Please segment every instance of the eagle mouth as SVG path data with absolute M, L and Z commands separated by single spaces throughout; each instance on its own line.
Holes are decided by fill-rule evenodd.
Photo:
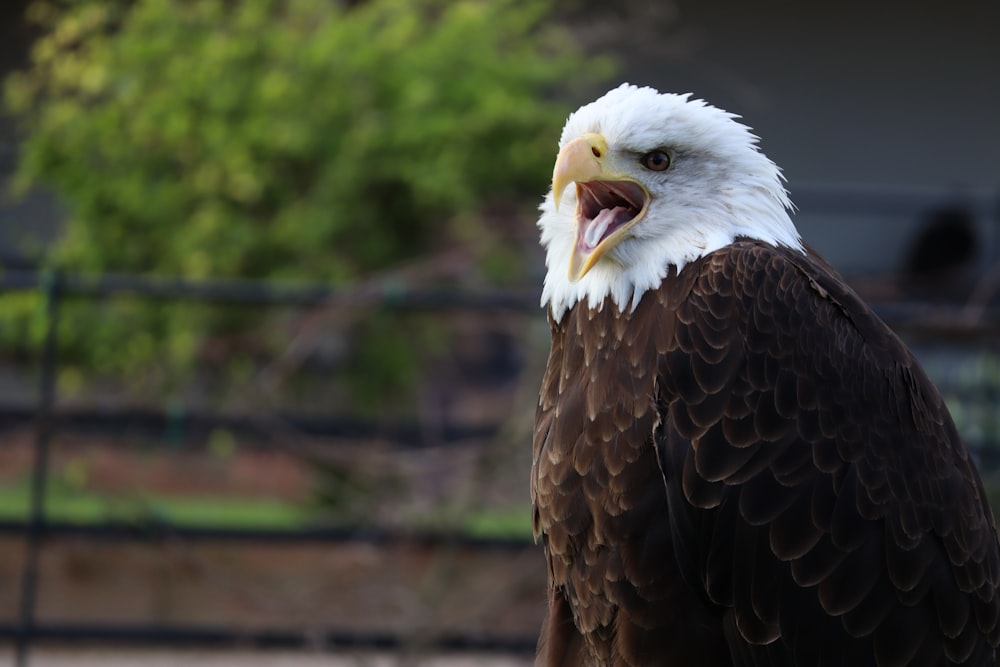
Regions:
M 588 253 L 593 252 L 606 239 L 634 223 L 645 210 L 647 196 L 643 188 L 637 184 L 629 181 L 591 181 L 577 183 L 578 204 L 577 213 L 577 221 L 579 228 L 577 243 L 580 250 Z
M 646 190 L 636 182 L 624 180 L 608 181 L 576 181 L 578 202 L 576 215 L 577 221 L 576 246 L 571 259 L 570 278 L 573 282 L 580 280 L 607 252 L 625 238 L 626 232 L 645 215 L 650 198 Z

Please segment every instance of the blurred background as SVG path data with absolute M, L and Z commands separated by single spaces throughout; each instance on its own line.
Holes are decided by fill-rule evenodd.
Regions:
M 1000 136 L 1000 4 L 981 0 L 940 3 L 801 3 L 422 0 L 6 0 L 0 8 L 0 521 L 0 660 L 15 664 L 357 664 L 524 665 L 544 611 L 545 563 L 531 542 L 528 492 L 531 428 L 549 331 L 537 302 L 544 268 L 535 227 L 535 208 L 547 189 L 561 124 L 569 112 L 623 80 L 699 97 L 742 116 L 787 176 L 800 231 L 911 345 L 943 392 L 993 494 L 1000 479 Z

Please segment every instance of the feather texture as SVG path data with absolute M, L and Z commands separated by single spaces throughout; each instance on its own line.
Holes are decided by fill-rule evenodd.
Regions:
M 993 665 L 1000 636 L 1000 565 L 995 524 L 981 483 L 940 396 L 906 347 L 815 254 L 748 239 L 738 239 L 667 273 L 631 307 L 622 307 L 609 295 L 595 305 L 582 300 L 551 316 L 552 345 L 537 410 L 531 483 L 535 531 L 544 546 L 550 576 L 549 615 L 540 640 L 538 665 Z

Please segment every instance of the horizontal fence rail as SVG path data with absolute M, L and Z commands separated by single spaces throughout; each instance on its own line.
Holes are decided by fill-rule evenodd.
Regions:
M 347 415 L 327 418 L 277 413 L 266 418 L 252 415 L 222 415 L 206 412 L 169 409 L 161 410 L 137 408 L 109 409 L 84 409 L 64 408 L 50 416 L 57 431 L 68 431 L 82 435 L 100 435 L 112 441 L 126 436 L 161 440 L 175 445 L 200 446 L 209 441 L 213 433 L 222 429 L 246 445 L 266 445 L 276 440 L 275 429 L 280 426 L 282 432 L 347 441 L 379 440 L 403 449 L 419 449 L 434 446 L 463 444 L 469 441 L 489 439 L 497 435 L 502 427 L 500 423 L 460 423 L 449 421 L 435 424 L 432 436 L 427 434 L 427 428 L 415 423 L 377 421 Z M 36 422 L 36 408 L 0 405 L 0 431 L 22 428 Z
M 538 549 L 533 541 L 519 538 L 480 537 L 456 533 L 410 532 L 363 527 L 309 527 L 289 529 L 242 528 L 182 526 L 167 521 L 146 518 L 138 521 L 112 521 L 96 523 L 83 523 L 47 520 L 38 528 L 41 538 L 84 538 L 105 541 L 182 539 L 193 541 L 238 542 L 264 542 L 278 544 L 313 542 L 334 544 L 347 542 L 383 547 L 408 547 L 434 549 L 445 548 L 479 551 L 517 552 Z M 20 536 L 33 528 L 29 522 L 0 519 L 0 535 Z
M 509 290 L 493 289 L 461 290 L 445 288 L 411 287 L 397 280 L 387 280 L 364 285 L 339 288 L 323 284 L 292 283 L 246 280 L 188 280 L 163 277 L 107 274 L 96 276 L 40 271 L 7 270 L 0 273 L 0 291 L 56 289 L 61 297 L 71 296 L 97 298 L 126 297 L 167 300 L 184 300 L 251 305 L 298 306 L 337 305 L 346 301 L 361 300 L 382 307 L 403 310 L 511 311 L 541 314 L 540 293 L 535 290 Z
M 1000 219 L 1000 192 L 992 188 L 949 188 L 851 184 L 804 183 L 793 183 L 790 188 L 793 202 L 800 213 L 817 213 L 830 214 L 915 216 L 944 207 L 959 208 L 973 212 L 987 219 Z
M 53 623 L 33 629 L 31 637 L 36 640 L 64 644 L 109 644 L 119 646 L 156 646 L 209 648 L 301 649 L 333 651 L 373 651 L 414 650 L 437 653 L 482 653 L 533 654 L 537 640 L 533 637 L 496 637 L 460 634 L 430 634 L 419 638 L 388 632 L 343 632 L 335 630 L 313 631 L 252 630 L 237 628 L 186 626 L 102 624 L 75 623 L 71 624 Z M 21 629 L 16 625 L 0 623 L 0 640 L 15 639 L 21 635 Z

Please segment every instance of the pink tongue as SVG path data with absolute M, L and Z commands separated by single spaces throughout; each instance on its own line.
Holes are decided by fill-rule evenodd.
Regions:
M 603 209 L 591 220 L 586 225 L 581 236 L 580 242 L 584 249 L 591 251 L 599 244 L 604 237 L 609 227 L 614 221 L 617 215 L 621 212 L 625 212 L 624 207 L 616 207 L 612 209 Z

